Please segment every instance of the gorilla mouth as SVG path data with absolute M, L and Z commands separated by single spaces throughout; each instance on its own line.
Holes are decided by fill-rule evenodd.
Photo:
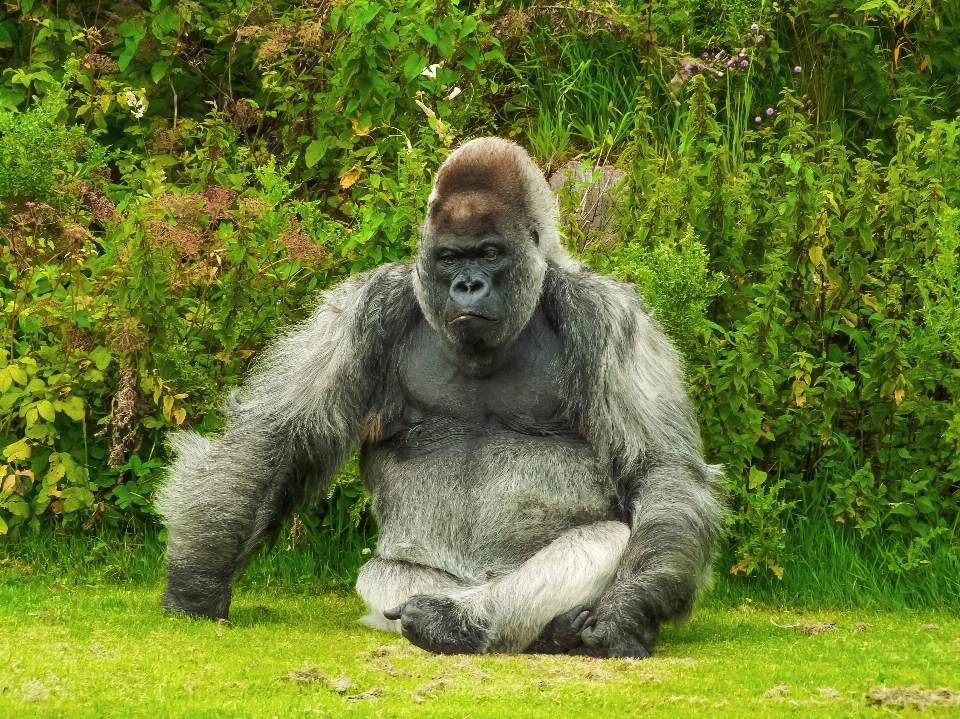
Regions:
M 486 316 L 479 312 L 471 310 L 465 310 L 460 312 L 453 322 L 458 322 L 467 321 L 473 319 L 478 319 L 489 322 L 496 322 L 499 320 Z

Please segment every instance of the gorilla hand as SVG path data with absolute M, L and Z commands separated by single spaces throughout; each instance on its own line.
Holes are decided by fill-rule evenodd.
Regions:
M 582 647 L 581 632 L 590 618 L 590 610 L 579 604 L 568 612 L 554 618 L 542 631 L 535 641 L 525 649 L 523 653 L 538 654 L 564 654 Z
M 401 621 L 401 634 L 415 645 L 430 652 L 449 654 L 483 653 L 489 643 L 488 628 L 475 618 L 469 616 L 453 599 L 437 596 L 419 595 L 392 609 L 382 612 L 387 619 Z
M 660 621 L 648 618 L 643 612 L 625 612 L 618 603 L 600 605 L 596 613 L 587 619 L 580 638 L 584 646 L 578 653 L 599 657 L 622 657 L 647 658 L 652 656 L 660 630 Z

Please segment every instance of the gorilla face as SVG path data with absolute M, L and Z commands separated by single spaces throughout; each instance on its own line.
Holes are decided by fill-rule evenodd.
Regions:
M 433 252 L 435 259 L 436 281 L 449 289 L 442 316 L 444 324 L 462 346 L 494 345 L 499 324 L 506 319 L 507 309 L 504 300 L 504 286 L 510 269 L 511 259 L 499 237 L 491 236 L 479 240 L 451 238 L 441 243 Z
M 447 202 L 444 207 L 433 208 L 423 235 L 417 263 L 417 297 L 428 321 L 454 353 L 475 370 L 491 365 L 514 341 L 529 321 L 539 301 L 546 265 L 538 247 L 536 232 L 493 220 L 489 215 L 479 215 L 468 211 L 451 223 L 445 222 L 451 203 Z M 460 211 L 478 203 L 461 198 L 451 198 Z M 435 227 L 443 231 L 433 234 L 427 230 Z

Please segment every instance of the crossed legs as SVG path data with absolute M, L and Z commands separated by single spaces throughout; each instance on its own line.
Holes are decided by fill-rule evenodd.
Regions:
M 356 588 L 369 609 L 363 623 L 388 631 L 399 631 L 413 643 L 431 651 L 449 653 L 516 652 L 525 651 L 564 652 L 577 637 L 590 609 L 613 579 L 631 531 L 623 522 L 605 521 L 569 529 L 511 573 L 480 585 L 468 586 L 447 573 L 421 565 L 377 558 L 367 563 L 361 571 Z

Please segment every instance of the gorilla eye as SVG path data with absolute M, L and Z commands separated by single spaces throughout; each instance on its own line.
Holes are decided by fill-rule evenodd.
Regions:
M 484 259 L 490 262 L 493 262 L 499 259 L 499 254 L 497 250 L 493 248 L 487 248 L 483 254 L 483 259 Z
M 456 257 L 450 253 L 446 253 L 441 255 L 439 259 L 440 262 L 448 267 L 453 265 L 456 261 Z

